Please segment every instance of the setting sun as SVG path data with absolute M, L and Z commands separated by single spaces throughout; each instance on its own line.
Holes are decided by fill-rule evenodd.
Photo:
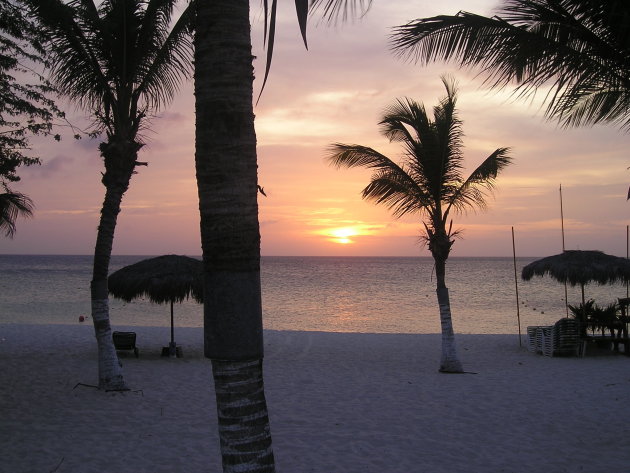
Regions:
M 330 236 L 331 241 L 341 244 L 350 244 L 354 241 L 349 238 L 357 235 L 360 233 L 357 230 L 351 227 L 345 227 L 333 229 L 327 232 L 328 236 Z

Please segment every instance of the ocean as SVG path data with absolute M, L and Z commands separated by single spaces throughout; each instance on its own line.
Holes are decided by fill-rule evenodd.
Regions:
M 432 258 L 428 257 L 262 257 L 261 269 L 263 300 L 263 324 L 265 329 L 340 332 L 383 333 L 440 333 Z M 519 302 L 517 311 L 515 275 L 513 258 L 494 257 L 480 258 L 453 257 L 447 261 L 446 278 L 450 293 L 453 322 L 456 333 L 477 334 L 516 334 L 520 330 L 524 334 L 528 325 L 547 325 L 566 315 L 563 285 L 548 277 L 534 279 L 527 282 L 520 279 L 521 268 L 536 258 L 517 258 L 516 265 Z M 79 324 L 79 316 L 90 316 L 91 256 L 43 255 L 0 255 L 0 323 L 53 324 Z M 159 305 L 142 300 L 126 303 L 110 297 L 110 319 L 114 329 L 119 326 L 171 326 L 169 305 Z M 203 307 L 191 300 L 175 305 L 175 327 L 203 327 Z M 585 287 L 586 298 L 593 298 L 598 305 L 606 305 L 627 294 L 626 285 L 601 286 L 595 284 Z M 113 255 L 110 267 L 111 272 L 148 257 Z M 578 304 L 581 300 L 580 289 L 568 286 L 568 304 Z

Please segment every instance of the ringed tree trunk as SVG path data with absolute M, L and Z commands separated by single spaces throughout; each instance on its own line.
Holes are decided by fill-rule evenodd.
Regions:
M 101 181 L 106 188 L 105 197 L 101 211 L 94 254 L 93 267 L 93 274 L 91 284 L 91 312 L 97 341 L 98 357 L 99 389 L 111 391 L 127 390 L 121 368 L 113 342 L 109 314 L 108 274 L 116 225 L 123 195 L 127 191 L 131 177 L 134 171 L 137 153 L 142 145 L 134 141 L 126 141 L 111 137 L 106 143 L 102 143 L 100 147 L 101 154 L 104 158 L 106 170 Z
M 262 361 L 263 355 L 262 311 L 260 273 L 260 241 L 257 198 L 257 164 L 253 106 L 253 73 L 249 18 L 249 0 L 200 0 L 197 4 L 197 17 L 195 43 L 196 149 L 195 158 L 199 200 L 204 271 L 204 355 L 212 360 L 223 468 L 223 472 L 274 472 L 275 468 L 263 381 Z
M 433 236 L 430 241 L 429 247 L 435 261 L 437 286 L 436 291 L 440 314 L 440 318 L 442 342 L 442 352 L 439 372 L 448 373 L 462 373 L 463 369 L 462 365 L 458 357 L 455 340 L 451 314 L 449 293 L 445 283 L 445 273 L 446 263 L 452 243 L 445 231 L 441 236 Z

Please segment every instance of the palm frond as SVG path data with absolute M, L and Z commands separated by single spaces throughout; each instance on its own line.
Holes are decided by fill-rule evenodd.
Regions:
M 363 198 L 370 200 L 374 200 L 378 203 L 383 203 L 394 210 L 394 214 L 399 217 L 415 208 L 417 210 L 418 205 L 411 202 L 419 196 L 423 196 L 422 201 L 426 201 L 427 192 L 420 187 L 416 181 L 410 176 L 410 172 L 387 157 L 371 148 L 358 145 L 348 145 L 337 143 L 330 146 L 327 159 L 332 166 L 349 168 L 356 167 L 363 167 L 376 169 L 370 183 L 362 192 Z M 409 198 L 405 196 L 413 196 Z
M 447 93 L 434 108 L 435 141 L 437 148 L 434 153 L 441 166 L 440 172 L 442 177 L 440 186 L 444 187 L 450 185 L 454 182 L 458 182 L 462 179 L 461 174 L 463 155 L 461 150 L 463 133 L 462 128 L 462 123 L 459 117 L 456 109 L 457 99 L 457 86 L 456 81 L 452 78 L 447 76 L 443 76 L 442 81 Z M 444 190 L 439 191 L 444 193 Z
M 31 217 L 33 213 L 34 205 L 31 199 L 27 196 L 18 192 L 14 192 L 7 189 L 6 193 L 0 193 L 0 232 L 4 233 L 6 237 L 13 238 L 16 231 L 16 221 L 19 216 L 26 217 Z
M 307 23 L 309 11 L 315 11 L 321 8 L 323 11 L 323 17 L 331 21 L 341 16 L 345 22 L 349 15 L 355 16 L 358 11 L 367 12 L 371 4 L 372 0 L 311 0 L 311 4 L 309 9 L 309 0 L 295 0 L 295 4 L 298 22 L 302 38 L 306 49 L 308 49 L 307 32 Z M 267 48 L 265 68 L 262 85 L 257 100 L 259 101 L 265 88 L 269 75 L 272 63 L 275 40 L 276 19 L 277 9 L 277 0 L 272 0 L 270 9 L 268 0 L 263 0 L 264 14 L 264 42 Z
M 345 21 L 349 18 L 364 15 L 370 8 L 373 0 L 311 0 L 311 11 L 315 12 L 321 10 L 322 18 L 329 22 L 334 22 L 340 20 Z
M 444 213 L 444 218 L 447 219 L 451 208 L 454 207 L 457 211 L 461 212 L 465 210 L 474 208 L 485 209 L 487 205 L 485 200 L 487 191 L 491 191 L 494 187 L 495 181 L 499 173 L 511 163 L 513 159 L 509 156 L 510 148 L 503 147 L 496 150 L 480 164 L 456 190 L 448 196 L 447 202 L 448 206 Z
M 388 207 L 392 213 L 394 217 L 398 218 L 406 214 L 425 211 L 430 214 L 435 207 L 435 203 L 430 194 L 410 178 L 407 174 L 394 171 L 393 169 L 379 169 L 371 178 L 370 183 L 362 190 L 362 197 L 367 200 L 373 200 L 378 204 L 382 204 Z
M 192 73 L 193 51 L 192 37 L 194 17 L 194 2 L 190 3 L 171 28 L 176 0 L 105 0 L 96 5 L 93 0 L 76 0 L 66 4 L 61 0 L 25 0 L 31 12 L 46 31 L 56 61 L 51 70 L 52 79 L 62 93 L 90 112 L 101 125 L 110 130 L 118 123 L 125 123 L 135 131 L 140 128 L 142 119 L 172 100 L 182 81 L 189 78 Z
M 182 82 L 190 78 L 192 73 L 194 50 L 192 37 L 195 15 L 194 4 L 190 3 L 183 12 L 166 37 L 154 42 L 154 52 L 143 56 L 143 67 L 139 68 L 138 74 L 140 79 L 135 91 L 138 96 L 144 96 L 150 108 L 157 110 L 173 99 Z M 168 21 L 162 21 L 162 33 L 169 31 L 170 13 L 168 14 Z M 174 0 L 163 0 L 164 3 L 174 4 Z M 162 14 L 165 20 L 167 15 Z
M 263 80 L 260 92 L 258 97 L 257 102 L 260 100 L 266 84 L 271 67 L 275 38 L 276 13 L 277 9 L 277 0 L 272 0 L 271 11 L 268 7 L 268 1 L 264 0 L 264 16 L 265 20 L 264 31 L 264 41 L 267 46 L 267 51 L 265 69 Z M 301 3 L 300 6 L 296 2 L 296 7 L 301 8 Z
M 29 13 L 34 16 L 48 38 L 48 43 L 52 48 L 57 59 L 53 64 L 51 71 L 52 78 L 59 91 L 73 100 L 84 109 L 102 108 L 103 103 L 111 99 L 108 81 L 101 68 L 101 59 L 95 53 L 93 49 L 94 39 L 85 36 L 82 25 L 87 24 L 93 25 L 99 23 L 98 14 L 92 1 L 74 2 L 65 5 L 61 0 L 23 0 L 29 8 Z
M 382 120 L 378 123 L 381 129 L 381 133 L 391 141 L 410 142 L 414 142 L 418 140 L 420 136 L 426 133 L 431 128 L 431 123 L 427 115 L 423 104 L 420 104 L 409 98 L 399 99 L 391 106 L 384 110 Z M 411 134 L 411 130 L 415 131 L 415 136 Z
M 488 18 L 463 11 L 453 16 L 439 16 L 416 20 L 394 29 L 391 39 L 392 48 L 399 54 L 421 63 L 439 60 L 454 61 L 464 67 L 478 67 L 489 87 L 501 89 L 513 82 L 516 86 L 513 92 L 519 97 L 531 96 L 541 85 L 550 85 L 550 92 L 545 98 L 548 104 L 546 115 L 566 125 L 589 124 L 606 121 L 620 124 L 622 128 L 628 129 L 629 115 L 626 98 L 618 97 L 620 102 L 607 101 L 605 110 L 597 107 L 589 113 L 577 113 L 578 118 L 567 118 L 566 106 L 572 103 L 571 96 L 580 98 L 601 90 L 630 90 L 630 38 L 629 4 L 621 0 L 602 2 L 587 0 L 504 0 L 504 6 L 494 18 Z
M 308 9 L 309 9 L 308 0 L 295 0 L 296 12 L 297 14 L 298 24 L 305 47 L 308 49 L 307 37 L 306 33 L 307 31 Z
M 369 147 L 354 144 L 350 145 L 338 143 L 335 143 L 328 147 L 326 159 L 330 164 L 338 168 L 345 167 L 349 168 L 356 167 L 362 167 L 382 169 L 387 168 L 392 168 L 396 169 L 400 172 L 405 172 L 396 163 L 386 156 Z
M 597 123 L 607 122 L 617 125 L 621 129 L 630 130 L 630 89 L 609 89 L 593 87 L 591 91 L 569 91 L 557 100 L 549 111 L 550 115 L 557 118 L 564 127 L 575 127 L 591 125 Z

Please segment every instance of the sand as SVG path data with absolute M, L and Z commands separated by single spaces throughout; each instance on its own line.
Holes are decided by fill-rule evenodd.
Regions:
M 547 472 L 630 472 L 630 357 L 604 356 L 577 358 L 550 358 L 528 352 L 515 335 L 459 335 L 456 340 L 466 370 L 477 374 L 448 375 L 438 373 L 440 338 L 435 334 L 372 334 L 266 331 L 265 381 L 277 470 L 281 473 Z M 141 358 L 121 352 L 125 377 L 132 390 L 125 393 L 106 393 L 77 383 L 94 384 L 97 378 L 95 345 L 91 323 L 71 325 L 0 325 L 0 473 L 122 473 L 220 473 L 221 467 L 210 361 L 202 357 L 202 328 L 176 328 L 175 339 L 183 348 L 183 359 L 160 358 L 161 347 L 169 341 L 169 327 L 135 327 Z

